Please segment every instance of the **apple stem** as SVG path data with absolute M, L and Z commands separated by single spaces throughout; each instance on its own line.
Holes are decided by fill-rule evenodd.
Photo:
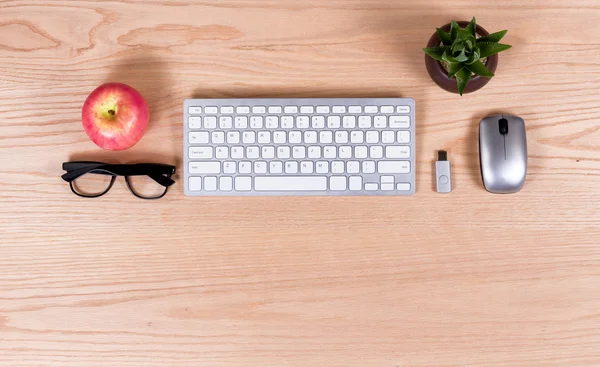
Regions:
M 113 109 L 109 109 L 111 110 L 108 110 L 108 114 L 111 116 L 114 116 L 115 115 L 115 111 Z

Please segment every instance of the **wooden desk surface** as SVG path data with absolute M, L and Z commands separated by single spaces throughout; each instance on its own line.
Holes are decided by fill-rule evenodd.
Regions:
M 96 1 L 0 0 L 0 364 L 8 366 L 350 366 L 362 367 L 481 366 L 600 366 L 600 21 L 600 1 L 455 1 L 408 2 L 382 0 L 130 1 Z M 131 196 L 121 179 L 103 199 L 90 200 L 74 197 L 60 177 L 63 160 L 92 159 L 122 162 L 147 161 L 176 164 L 182 173 L 182 102 L 189 97 L 268 97 L 414 97 L 417 105 L 417 194 L 413 197 L 383 198 L 186 198 L 182 191 L 182 177 L 164 199 L 150 203 Z M 496 77 L 481 91 L 461 98 L 438 89 L 426 74 L 421 50 L 437 25 L 473 16 L 490 31 L 509 29 L 506 41 L 514 47 L 501 55 Z M 106 81 L 121 81 L 137 87 L 151 104 L 151 126 L 140 143 L 127 152 L 101 151 L 83 133 L 80 118 L 81 103 L 95 87 Z M 486 115 L 500 112 L 516 114 L 526 119 L 529 149 L 529 173 L 523 191 L 513 195 L 491 195 L 482 188 L 478 164 L 478 121 Z M 453 166 L 454 192 L 444 196 L 433 191 L 432 167 L 437 149 L 447 149 Z

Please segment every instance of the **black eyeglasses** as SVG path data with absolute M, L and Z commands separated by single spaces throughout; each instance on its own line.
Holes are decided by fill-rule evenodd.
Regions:
M 67 162 L 63 163 L 63 170 L 68 171 L 61 176 L 64 181 L 68 182 L 73 193 L 82 197 L 92 198 L 99 197 L 107 193 L 113 185 L 117 176 L 124 176 L 129 190 L 136 196 L 143 199 L 157 199 L 161 198 L 166 194 L 168 187 L 176 182 L 170 178 L 176 172 L 176 167 L 170 165 L 162 164 L 143 163 L 137 164 L 110 164 L 98 162 L 77 161 L 79 162 Z

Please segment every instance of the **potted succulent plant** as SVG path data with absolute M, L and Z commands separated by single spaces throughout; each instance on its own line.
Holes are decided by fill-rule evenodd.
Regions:
M 498 62 L 498 53 L 510 48 L 512 46 L 498 43 L 508 31 L 505 30 L 490 34 L 480 26 L 476 24 L 476 19 L 474 18 L 469 22 L 458 22 L 454 21 L 436 30 L 426 46 L 423 50 L 426 54 L 425 61 L 428 72 L 434 82 L 447 91 L 461 94 L 475 91 L 483 87 L 494 75 Z

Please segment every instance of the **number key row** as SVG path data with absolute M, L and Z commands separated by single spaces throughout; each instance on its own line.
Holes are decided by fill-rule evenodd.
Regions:
M 406 144 L 410 143 L 410 131 L 363 131 L 359 130 L 353 131 L 324 131 L 314 131 L 257 131 L 235 131 L 191 132 L 187 135 L 189 144 L 224 144 L 222 143 L 237 144 L 241 143 L 248 144 L 252 144 L 256 143 L 265 144 L 273 143 L 278 144 L 284 144 L 288 143 L 293 144 L 330 144 L 334 142 L 340 144 L 348 144 L 346 143 L 361 144 L 365 143 L 372 144 L 382 143 L 385 144 L 391 144 L 395 143 Z
M 336 129 L 341 128 L 352 129 L 357 127 L 363 129 L 375 128 L 378 129 L 388 128 L 408 129 L 410 126 L 410 116 L 355 116 L 296 116 L 268 116 L 264 117 L 260 116 L 222 116 L 218 117 L 210 116 L 203 118 L 199 116 L 192 116 L 188 118 L 188 125 L 190 129 L 230 129 L 260 129 L 264 128 L 271 129 L 294 129 L 292 128 L 305 129 L 309 128 L 318 129 L 322 129 L 326 127 L 329 129 Z

